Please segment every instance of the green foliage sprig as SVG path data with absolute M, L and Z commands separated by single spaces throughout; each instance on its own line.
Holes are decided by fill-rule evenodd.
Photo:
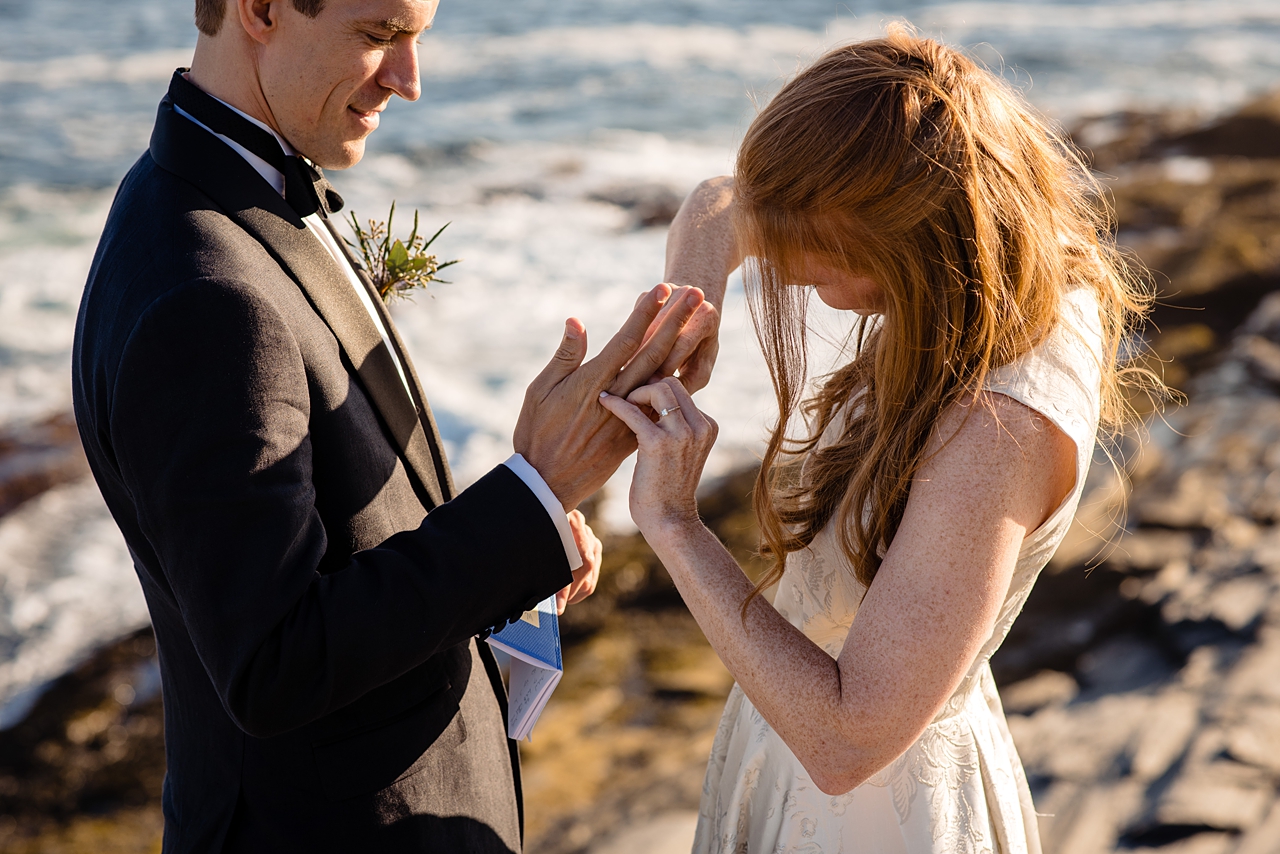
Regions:
M 446 223 L 427 240 L 419 235 L 419 215 L 415 209 L 413 229 L 406 240 L 393 239 L 391 235 L 395 206 L 393 201 L 387 220 L 383 224 L 370 219 L 367 228 L 362 227 L 355 213 L 351 213 L 350 219 L 357 242 L 347 241 L 349 245 L 360 250 L 365 265 L 383 301 L 388 304 L 396 297 L 408 298 L 415 289 L 426 289 L 431 282 L 450 283 L 437 277 L 438 271 L 458 263 L 459 259 L 440 262 L 436 255 L 425 252 L 451 223 Z

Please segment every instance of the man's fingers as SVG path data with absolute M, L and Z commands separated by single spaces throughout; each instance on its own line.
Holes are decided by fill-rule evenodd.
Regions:
M 596 357 L 586 364 L 596 380 L 607 385 L 628 362 L 645 340 L 647 330 L 672 292 L 669 285 L 660 284 L 641 299 L 629 317 Z
M 592 541 L 596 538 L 590 528 L 586 523 L 584 515 L 579 510 L 575 509 L 568 513 L 570 527 L 574 537 L 576 547 L 586 563 L 590 563 Z
M 679 377 L 682 384 L 691 392 L 695 392 L 705 387 L 709 383 L 711 374 L 718 352 L 718 342 L 714 337 L 703 341 L 690 359 L 679 367 Z
M 557 608 L 561 614 L 565 605 L 580 602 L 593 593 L 597 582 L 602 550 L 601 543 L 587 523 L 583 514 L 578 510 L 574 509 L 567 514 L 576 545 L 583 561 L 582 565 L 573 572 L 574 581 L 557 594 Z
M 658 371 L 670 353 L 686 323 L 705 299 L 701 291 L 695 288 L 681 290 L 679 297 L 673 296 L 672 300 L 679 300 L 672 308 L 668 315 L 640 350 L 617 376 L 611 386 L 611 392 L 625 394 L 641 384 Z
M 598 581 L 598 573 L 594 571 L 591 575 L 584 579 L 568 601 L 568 604 L 577 604 L 592 595 L 595 591 Z
M 714 305 L 704 300 L 696 309 L 681 331 L 677 340 L 670 353 L 656 372 L 663 376 L 671 376 L 684 365 L 705 340 L 716 335 L 719 323 L 719 315 Z
M 587 338 L 585 328 L 577 318 L 571 318 L 566 321 L 564 334 L 560 346 L 549 362 L 529 386 L 529 392 L 538 391 L 541 398 L 566 377 L 580 366 L 587 351 Z
M 662 324 L 675 305 L 680 301 L 677 299 L 667 298 L 658 313 L 650 323 L 645 333 L 640 346 L 643 347 L 650 339 L 654 333 Z M 640 307 L 640 301 L 647 297 L 649 292 L 645 292 L 636 303 L 636 308 Z M 678 292 L 678 288 L 672 285 L 668 285 L 672 290 L 672 296 L 676 296 Z

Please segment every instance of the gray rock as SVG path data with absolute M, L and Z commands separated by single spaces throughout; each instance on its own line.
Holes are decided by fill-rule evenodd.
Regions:
M 1171 591 L 1161 607 L 1161 617 L 1165 623 L 1171 625 L 1184 621 L 1201 622 L 1210 616 L 1208 600 L 1214 581 L 1210 574 L 1202 572 L 1190 572 L 1180 585 Z
M 1122 765 L 1121 760 L 1139 727 L 1143 726 L 1152 703 L 1151 698 L 1138 693 L 1109 694 L 1090 702 L 1080 702 L 1067 707 L 1049 706 L 1028 717 L 1014 715 L 1009 718 L 1009 727 L 1020 755 L 1029 774 L 1061 780 L 1091 784 L 1116 777 Z
M 1043 854 L 1058 854 L 1058 845 L 1065 840 L 1071 830 L 1077 823 L 1077 815 L 1084 798 L 1093 787 L 1089 785 L 1068 781 L 1053 781 L 1039 791 L 1035 799 L 1035 806 L 1043 849 Z
M 1132 634 L 1125 634 L 1110 639 L 1082 655 L 1077 663 L 1077 674 L 1084 685 L 1092 691 L 1101 692 L 1129 691 L 1166 679 L 1173 674 L 1174 670 L 1159 647 L 1145 638 Z
M 1160 797 L 1153 812 L 1152 826 L 1202 826 L 1220 830 L 1239 831 L 1251 829 L 1261 823 L 1272 803 L 1275 788 L 1268 775 L 1257 769 L 1228 760 L 1220 760 L 1205 764 L 1187 766 Z
M 1265 625 L 1259 630 L 1257 641 L 1242 657 L 1227 676 L 1224 686 L 1224 693 L 1229 701 L 1240 701 L 1252 699 L 1280 701 L 1280 626 Z
M 1280 774 L 1280 706 L 1268 704 L 1248 706 L 1239 723 L 1229 729 L 1227 736 L 1227 751 L 1232 758 Z
M 1244 332 L 1267 336 L 1273 339 L 1280 340 L 1280 293 L 1273 293 L 1264 298 L 1249 316 L 1240 329 Z
M 666 185 L 649 183 L 610 186 L 590 194 L 588 198 L 618 206 L 632 214 L 636 227 L 643 228 L 669 224 L 677 213 L 683 200 L 682 196 Z
M 1212 543 L 1236 551 L 1246 552 L 1257 543 L 1263 530 L 1254 522 L 1240 516 L 1232 516 L 1222 520 L 1213 532 Z M 1255 495 L 1260 492 L 1265 481 L 1257 471 L 1251 471 L 1247 477 L 1240 478 L 1237 482 L 1241 492 Z
M 1252 560 L 1260 567 L 1274 578 L 1280 578 L 1280 526 L 1274 526 L 1264 531 L 1252 551 Z M 1267 481 L 1275 480 L 1280 486 L 1280 477 L 1273 474 Z
M 1276 802 L 1272 807 L 1264 822 L 1247 833 L 1241 838 L 1239 847 L 1234 854 L 1280 854 L 1280 802 Z
M 698 815 L 695 810 L 671 812 L 659 815 L 640 823 L 625 827 L 591 848 L 591 854 L 683 854 L 692 846 Z
M 1057 671 L 1044 670 L 1028 678 L 1001 688 L 1000 694 L 1006 713 L 1026 715 L 1050 705 L 1062 705 L 1074 699 L 1080 690 L 1076 681 L 1071 675 Z
M 1177 682 L 1186 690 L 1201 693 L 1220 678 L 1221 653 L 1216 647 L 1207 646 L 1195 649 L 1189 654 L 1185 665 L 1178 675 Z
M 1194 694 L 1183 690 L 1174 690 L 1157 697 L 1146 718 L 1146 724 L 1138 729 L 1133 748 L 1130 770 L 1131 775 L 1138 780 L 1150 781 L 1159 778 L 1183 755 L 1200 720 L 1200 698 Z
M 1229 833 L 1207 832 L 1196 834 L 1188 838 L 1155 848 L 1143 847 L 1134 849 L 1128 854 L 1226 854 L 1232 850 L 1236 841 L 1235 835 Z
M 1193 468 L 1178 475 L 1169 489 L 1153 488 L 1135 496 L 1132 503 L 1138 522 L 1143 525 L 1179 528 L 1212 527 L 1229 515 L 1229 502 L 1226 496 L 1224 479 L 1199 468 Z
M 1134 812 L 1142 806 L 1143 787 L 1133 781 L 1122 781 L 1110 784 L 1087 787 L 1069 816 L 1062 816 L 1066 821 L 1055 820 L 1054 829 L 1062 828 L 1061 833 L 1045 850 L 1045 854 L 1110 854 L 1115 850 L 1120 834 Z
M 1209 594 L 1206 604 L 1208 615 L 1220 621 L 1233 631 L 1240 631 L 1252 623 L 1267 605 L 1272 591 L 1272 585 L 1266 576 L 1255 574 L 1230 579 L 1216 586 Z
M 1134 593 L 1146 603 L 1153 605 L 1180 591 L 1186 583 L 1192 572 L 1189 562 L 1185 560 L 1173 560 L 1168 563 L 1153 577 L 1146 580 L 1131 578 L 1125 580 L 1126 585 L 1136 585 Z
M 1280 346 L 1261 335 L 1251 335 L 1243 338 L 1239 343 L 1240 355 L 1251 371 L 1257 378 L 1273 385 L 1280 385 Z
M 1141 571 L 1156 571 L 1173 561 L 1186 561 L 1196 548 L 1195 537 L 1189 531 L 1154 529 L 1140 529 L 1118 541 L 1114 550 L 1107 559 L 1108 563 L 1119 568 Z

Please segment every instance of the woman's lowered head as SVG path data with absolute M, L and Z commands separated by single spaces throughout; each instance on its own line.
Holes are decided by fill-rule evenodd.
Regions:
M 1116 362 L 1121 337 L 1146 311 L 1151 295 L 1113 247 L 1098 187 L 1077 155 L 1012 88 L 962 54 L 898 25 L 883 38 L 833 49 L 787 84 L 754 120 L 739 151 L 735 174 L 735 228 L 739 247 L 749 259 L 745 272 L 756 327 L 772 374 L 781 413 L 764 458 L 756 493 L 765 551 L 776 562 L 760 589 L 778 579 L 786 553 L 804 548 L 834 515 L 845 551 L 862 583 L 869 585 L 902 517 L 912 479 L 921 464 L 933 428 L 945 408 L 978 393 L 989 372 L 1022 356 L 1043 340 L 1056 325 L 1064 292 L 1079 286 L 1096 292 L 1103 328 L 1102 420 L 1113 427 L 1124 412 L 1124 373 Z M 858 325 L 856 358 L 826 379 L 815 399 L 801 403 L 807 377 L 804 347 L 807 288 L 811 284 L 826 303 L 880 319 Z M 857 396 L 861 401 L 834 442 L 817 451 L 817 440 L 844 403 Z M 811 432 L 798 442 L 787 438 L 787 425 L 800 408 L 810 416 Z M 793 466 L 808 451 L 804 479 Z

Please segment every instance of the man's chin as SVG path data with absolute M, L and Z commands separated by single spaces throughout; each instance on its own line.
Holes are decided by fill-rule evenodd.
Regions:
M 363 158 L 365 151 L 365 139 L 361 138 L 344 142 L 336 146 L 330 151 L 325 152 L 322 159 L 310 158 L 318 165 L 325 169 L 334 170 L 343 170 L 354 166 Z

